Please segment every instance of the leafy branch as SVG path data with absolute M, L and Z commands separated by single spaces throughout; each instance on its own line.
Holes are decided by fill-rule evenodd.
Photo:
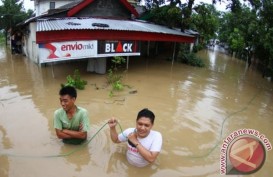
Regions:
M 86 81 L 82 79 L 81 78 L 80 74 L 78 69 L 77 69 L 73 72 L 75 73 L 71 76 L 72 75 L 69 75 L 66 77 L 67 81 L 65 84 L 61 84 L 61 87 L 68 86 L 72 86 L 80 90 L 82 90 L 86 87 L 84 86 L 87 85 L 87 81 Z
M 121 65 L 127 61 L 122 57 L 118 56 L 115 56 L 111 61 L 115 64 L 111 66 L 111 67 L 108 71 L 107 80 L 108 84 L 112 86 L 112 87 L 109 94 L 110 97 L 114 96 L 114 92 L 123 90 L 125 85 L 122 82 L 122 75 L 117 72 L 119 72 L 118 70 Z

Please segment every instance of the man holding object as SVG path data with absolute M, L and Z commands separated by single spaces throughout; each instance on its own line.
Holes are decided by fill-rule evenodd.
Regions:
M 162 137 L 161 133 L 150 129 L 153 127 L 155 116 L 153 112 L 147 109 L 143 109 L 138 113 L 136 121 L 136 128 L 129 128 L 118 135 L 116 130 L 117 120 L 114 118 L 110 119 L 108 122 L 110 128 L 110 132 L 111 140 L 115 143 L 119 143 L 127 141 L 127 152 L 126 154 L 128 162 L 133 165 L 139 167 L 143 167 L 154 162 L 159 154 L 161 150 L 162 144 Z

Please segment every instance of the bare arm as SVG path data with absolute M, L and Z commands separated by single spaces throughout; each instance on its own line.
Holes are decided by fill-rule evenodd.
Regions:
M 141 156 L 146 160 L 151 163 L 153 163 L 156 159 L 160 152 L 156 152 L 150 151 L 148 150 L 139 143 L 136 148 L 137 148 Z
M 67 139 L 71 138 L 86 139 L 87 137 L 87 132 L 82 132 L 82 124 L 80 124 L 80 128 L 79 131 L 65 129 L 61 130 L 59 129 L 54 129 L 56 130 L 56 134 L 59 139 Z
M 131 142 L 135 145 L 136 145 L 136 147 L 140 155 L 146 160 L 151 163 L 153 163 L 156 159 L 160 152 L 156 152 L 147 150 L 144 146 L 142 146 L 140 142 L 137 140 L 137 136 L 136 133 L 131 133 L 128 137 Z
M 116 130 L 117 120 L 115 118 L 111 118 L 108 122 L 108 124 L 110 128 L 110 132 L 111 140 L 115 143 L 120 143 L 119 139 L 118 138 L 118 134 Z
M 73 138 L 71 136 L 63 132 L 63 130 L 58 129 L 54 129 L 56 130 L 56 134 L 59 139 L 66 139 Z

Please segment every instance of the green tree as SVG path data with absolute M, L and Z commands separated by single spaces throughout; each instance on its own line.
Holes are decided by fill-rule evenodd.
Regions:
M 262 65 L 263 75 L 265 76 L 269 76 L 273 77 L 273 21 L 272 14 L 273 4 L 272 0 L 264 0 L 262 4 L 257 10 L 258 14 L 258 22 L 259 26 L 256 38 L 257 38 L 257 44 L 256 49 L 255 51 Z
M 238 28 L 234 28 L 233 32 L 230 35 L 228 41 L 230 45 L 231 50 L 238 53 L 238 52 L 242 52 L 244 48 L 244 40 L 243 36 Z
M 172 6 L 181 6 L 181 0 L 134 0 L 139 3 L 144 3 L 146 8 L 149 10 L 155 8 L 157 8 L 164 5 L 168 4 Z
M 182 21 L 181 13 L 181 9 L 175 6 L 161 6 L 163 7 L 158 7 L 151 10 L 151 18 L 150 20 L 156 23 L 161 25 L 165 25 L 171 28 L 174 27 L 181 27 L 181 19 Z
M 254 44 L 257 43 L 256 34 L 257 36 L 258 25 L 258 21 L 256 13 L 256 11 L 245 6 L 242 6 L 241 10 L 239 10 L 235 13 L 231 12 L 228 12 L 223 15 L 221 19 L 221 24 L 219 30 L 219 34 L 220 32 L 219 38 L 222 42 L 226 42 L 231 48 L 231 50 L 236 52 L 237 53 L 237 57 L 241 57 L 248 56 L 245 54 L 250 54 L 251 50 L 254 48 Z
M 220 17 L 219 24 L 220 24 L 218 29 L 219 39 L 229 45 L 231 50 L 235 52 L 237 57 L 250 59 L 253 52 L 258 57 L 264 72 L 273 77 L 273 20 L 272 16 L 273 2 L 272 0 L 245 0 L 251 7 L 243 5 L 241 0 L 225 0 L 226 5 L 228 12 L 216 13 L 212 7 L 212 6 L 202 4 L 200 5 L 194 6 L 195 0 L 188 0 L 187 3 L 183 3 L 179 0 L 144 0 L 147 9 L 154 10 L 153 19 L 154 22 L 171 27 L 180 27 L 182 31 L 191 28 L 195 29 L 206 39 L 213 37 L 217 28 L 218 21 L 216 17 Z M 212 4 L 224 1 L 222 0 L 212 0 Z M 161 7 L 166 4 L 170 7 Z
M 194 0 L 188 0 L 188 3 L 187 4 L 183 4 L 182 7 L 182 28 L 181 28 L 183 32 L 185 29 L 189 29 L 190 27 L 191 22 L 192 22 L 191 18 L 193 6 L 194 4 Z
M 8 30 L 16 28 L 16 24 L 17 24 L 27 19 L 31 16 L 33 12 L 32 10 L 28 10 L 28 12 L 25 12 L 23 6 L 23 2 L 19 2 L 16 0 L 2 0 L 2 4 L 0 7 L 0 20 L 1 18 L 0 25 L 0 30 L 4 30 L 5 36 L 7 42 L 7 34 Z
M 273 2 L 272 0 L 266 0 L 261 2 L 256 0 L 249 1 L 252 7 L 248 7 L 241 5 L 237 5 L 238 8 L 233 9 L 233 11 L 225 13 L 221 19 L 221 23 L 219 31 L 221 41 L 228 43 L 232 50 L 237 52 L 237 57 L 243 58 L 247 58 L 250 64 L 251 60 L 250 59 L 253 52 L 261 66 L 262 71 L 264 76 L 273 76 L 273 20 L 272 16 Z
M 192 15 L 191 20 L 192 18 L 192 23 L 189 25 L 191 26 L 190 28 L 194 29 L 199 32 L 199 33 L 204 39 L 204 41 L 208 41 L 209 39 L 216 38 L 216 32 L 218 31 L 219 25 L 219 17 L 220 13 L 216 10 L 214 6 L 210 4 L 200 3 L 202 4 L 198 5 L 194 8 L 194 12 Z

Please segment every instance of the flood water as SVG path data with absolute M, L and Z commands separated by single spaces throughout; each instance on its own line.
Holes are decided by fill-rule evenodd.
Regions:
M 11 51 L 2 46 L 0 50 L 0 177 L 85 177 L 89 176 L 112 177 L 164 177 L 168 176 L 173 177 L 215 177 L 220 176 L 220 150 L 223 140 L 234 131 L 245 128 L 258 130 L 263 134 L 273 143 L 272 127 L 273 123 L 273 84 L 265 79 L 254 68 L 246 69 L 245 63 L 215 50 L 202 51 L 198 53 L 206 62 L 206 68 L 198 68 L 189 66 L 176 62 L 167 61 L 166 58 L 172 55 L 146 58 L 131 58 L 128 71 L 124 75 L 124 83 L 131 86 L 113 97 L 109 97 L 110 88 L 106 83 L 106 75 L 102 75 L 86 72 L 86 61 L 77 62 L 41 67 L 33 63 L 25 57 L 18 55 L 11 55 Z M 88 135 L 90 139 L 113 115 L 118 119 L 123 129 L 135 126 L 136 113 L 143 108 L 149 108 L 155 113 L 156 117 L 153 129 L 161 132 L 163 136 L 163 144 L 162 151 L 154 164 L 144 168 L 137 168 L 129 165 L 125 157 L 126 145 L 112 143 L 109 136 L 109 129 L 107 125 L 85 146 L 64 145 L 60 140 L 56 138 L 53 126 L 53 111 L 60 107 L 58 93 L 61 83 L 66 83 L 66 76 L 73 73 L 74 69 L 79 69 L 82 79 L 89 81 L 85 89 L 78 91 L 77 105 L 86 108 L 90 113 L 91 130 Z M 259 171 L 248 176 L 255 177 L 267 177 L 273 175 L 273 150 L 267 152 L 265 163 Z M 133 90 L 137 90 L 133 94 L 129 94 Z

